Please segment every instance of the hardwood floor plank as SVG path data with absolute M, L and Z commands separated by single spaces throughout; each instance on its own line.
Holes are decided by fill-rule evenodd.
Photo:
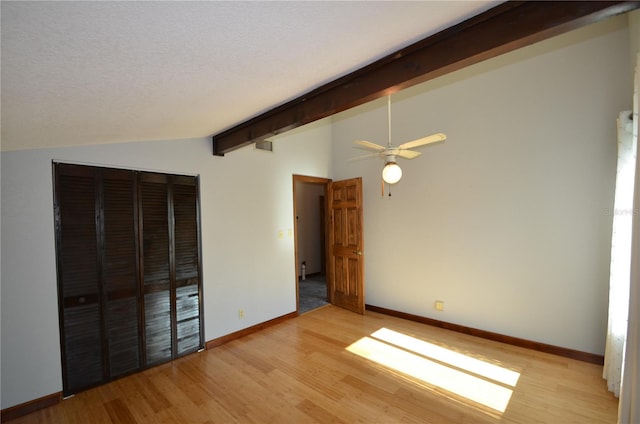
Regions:
M 192 354 L 174 361 L 78 394 L 58 404 L 12 421 L 16 424 L 47 423 L 134 423 L 138 424 L 175 423 L 203 424 L 220 423 L 399 423 L 454 424 L 602 423 L 616 422 L 617 402 L 601 377 L 602 366 L 504 344 L 372 312 L 360 316 L 329 305 L 206 351 Z M 477 392 L 465 393 L 471 383 L 496 393 L 504 404 L 482 404 Z M 448 378 L 444 383 L 437 381 L 438 373 Z M 452 380 L 461 381 L 459 390 L 452 386 Z
M 133 416 L 123 400 L 118 398 L 105 403 L 105 408 L 111 420 L 115 422 L 126 424 L 136 424 L 136 420 Z
M 311 418 L 312 418 L 314 422 L 331 424 L 332 423 L 346 423 L 337 416 L 331 413 L 323 408 L 308 400 L 305 400 L 295 406 L 302 411 Z

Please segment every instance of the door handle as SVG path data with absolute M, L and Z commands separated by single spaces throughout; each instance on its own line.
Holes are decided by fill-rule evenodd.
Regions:
M 362 256 L 363 252 L 362 254 L 362 251 L 358 250 L 354 251 L 353 250 L 353 254 L 360 256 Z

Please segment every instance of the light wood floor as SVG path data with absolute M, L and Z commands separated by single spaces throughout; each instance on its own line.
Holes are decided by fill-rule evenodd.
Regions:
M 330 305 L 208 351 L 198 353 L 79 394 L 55 406 L 15 420 L 11 423 L 287 423 L 539 423 L 612 423 L 616 421 L 617 400 L 607 391 L 600 366 L 506 345 L 370 312 L 361 317 Z

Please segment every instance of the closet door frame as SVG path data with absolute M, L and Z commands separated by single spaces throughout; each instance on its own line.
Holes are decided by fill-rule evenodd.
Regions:
M 58 293 L 60 340 L 63 384 L 63 392 L 65 396 L 100 385 L 124 376 L 141 371 L 203 349 L 204 345 L 204 316 L 202 270 L 202 246 L 200 200 L 200 180 L 198 176 L 178 175 L 64 163 L 54 161 L 52 166 L 53 182 L 54 218 Z M 93 179 L 94 187 L 94 209 L 96 245 L 96 278 L 98 282 L 98 304 L 100 316 L 100 327 L 102 378 L 100 382 L 80 387 L 70 387 L 67 360 L 65 326 L 65 301 L 64 282 L 61 201 L 61 176 L 68 173 L 82 175 Z M 111 377 L 107 315 L 108 309 L 108 298 L 105 269 L 106 253 L 105 207 L 104 176 L 112 172 L 130 172 L 132 176 L 134 229 L 135 261 L 136 294 L 138 338 L 137 345 L 139 364 L 138 368 L 115 377 Z M 143 248 L 144 244 L 142 198 L 142 181 L 146 180 L 163 181 L 167 184 L 168 256 L 169 270 L 171 353 L 170 359 L 149 365 L 147 360 L 145 314 L 144 262 Z M 199 340 L 198 347 L 178 354 L 178 333 L 176 291 L 175 227 L 174 182 L 181 184 L 187 183 L 195 185 L 195 212 L 197 244 L 197 281 Z

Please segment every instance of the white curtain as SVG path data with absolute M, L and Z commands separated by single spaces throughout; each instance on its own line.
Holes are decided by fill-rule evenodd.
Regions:
M 632 249 L 630 279 L 630 289 L 628 313 L 628 324 L 625 353 L 623 357 L 623 372 L 619 399 L 618 424 L 640 423 L 640 282 L 640 161 L 636 164 L 635 185 L 635 202 L 633 208 Z M 640 56 L 638 54 L 635 81 L 633 123 L 633 140 L 637 144 L 639 129 L 638 111 L 639 107 L 640 67 Z
M 636 144 L 633 139 L 631 111 L 623 111 L 618 118 L 618 159 L 613 217 L 613 225 L 610 276 L 608 333 L 607 335 L 603 376 L 607 380 L 608 388 L 618 397 L 620 393 L 620 388 L 627 330 L 629 297 L 629 288 L 631 261 L 631 232 L 633 217 L 633 204 L 636 157 Z

